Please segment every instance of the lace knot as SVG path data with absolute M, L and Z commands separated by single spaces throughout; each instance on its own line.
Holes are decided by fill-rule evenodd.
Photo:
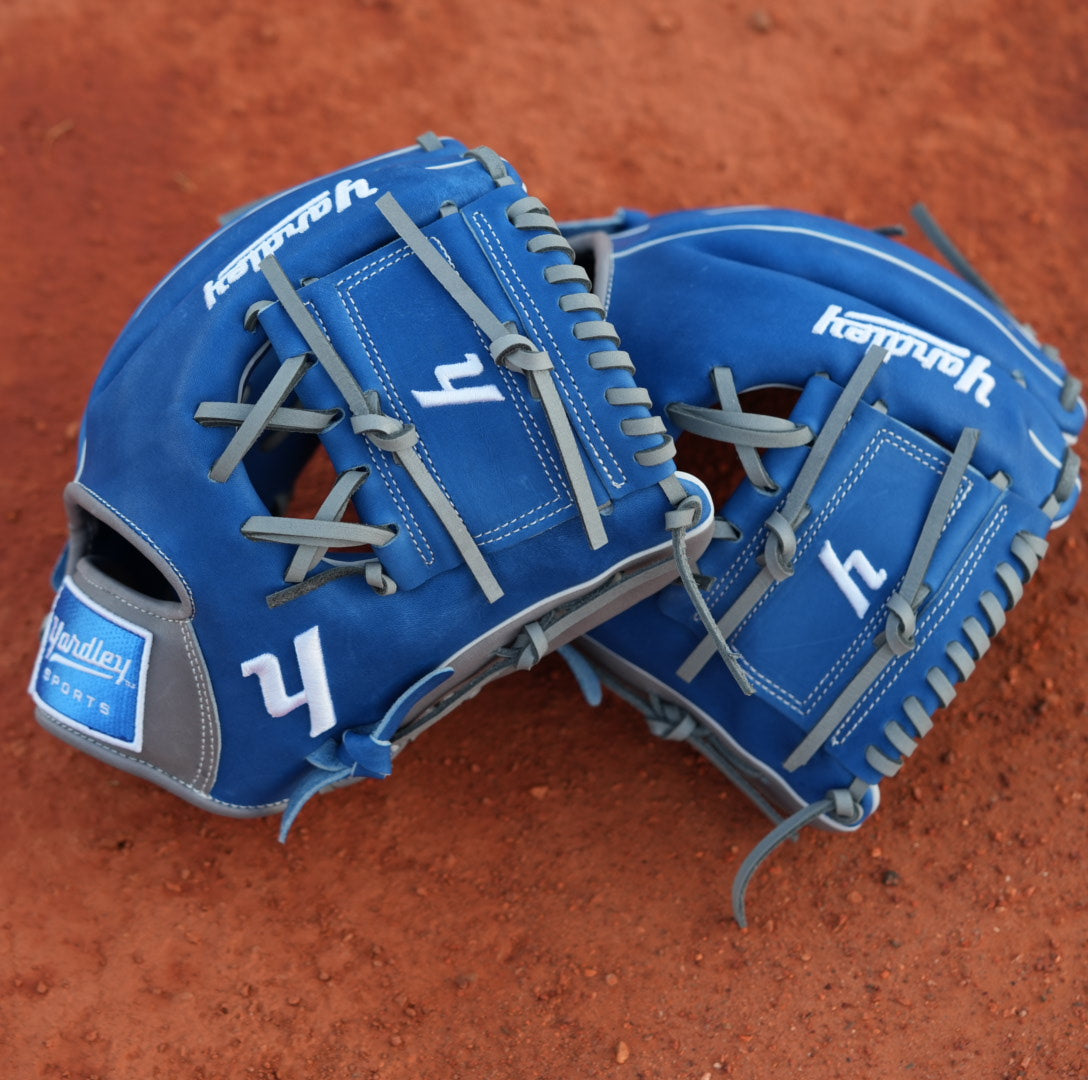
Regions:
M 366 734 L 353 730 L 347 730 L 342 737 L 340 757 L 342 762 L 346 758 L 350 763 L 351 775 L 382 779 L 389 776 L 392 770 L 392 749 L 390 740 L 378 738 L 372 733 Z
M 665 701 L 656 695 L 649 695 L 646 702 L 645 718 L 651 733 L 657 737 L 671 741 L 684 741 L 698 729 L 698 724 L 688 711 L 671 702 Z
M 414 447 L 419 440 L 418 433 L 414 425 L 381 413 L 367 413 L 354 415 L 351 422 L 352 430 L 357 434 L 366 435 L 379 449 L 392 453 L 402 453 Z
M 703 505 L 698 496 L 692 495 L 687 497 L 666 513 L 665 526 L 668 531 L 675 534 L 679 530 L 686 531 L 698 523 L 701 517 Z
M 520 334 L 512 333 L 496 339 L 489 347 L 492 358 L 498 364 L 520 373 L 550 370 L 554 367 L 549 356 L 541 351 L 527 338 Z
M 828 791 L 827 795 L 831 802 L 830 814 L 844 824 L 854 824 L 859 820 L 862 814 L 862 807 L 847 788 L 836 788 Z
M 525 625 L 511 646 L 497 650 L 497 655 L 513 661 L 517 670 L 528 670 L 537 664 L 549 650 L 549 642 L 546 632 L 537 620 Z
M 792 575 L 794 571 L 793 562 L 797 547 L 797 537 L 794 528 L 778 510 L 771 513 L 766 520 L 765 524 L 769 534 L 765 548 L 765 568 L 775 581 L 783 581 Z
M 916 612 L 900 592 L 890 594 L 886 602 L 889 612 L 885 630 L 885 643 L 894 656 L 901 656 L 912 650 L 916 644 L 915 638 L 917 618 Z

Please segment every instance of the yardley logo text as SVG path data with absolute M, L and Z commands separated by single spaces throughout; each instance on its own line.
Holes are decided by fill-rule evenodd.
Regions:
M 203 293 L 207 309 L 211 311 L 218 299 L 226 294 L 230 287 L 248 273 L 257 271 L 263 259 L 280 249 L 288 238 L 305 232 L 314 224 L 334 211 L 339 214 L 350 208 L 354 200 L 361 200 L 374 196 L 378 190 L 370 185 L 364 177 L 356 180 L 346 179 L 339 181 L 331 192 L 327 190 L 315 196 L 288 215 L 242 251 L 220 271 L 214 280 L 205 283 Z
M 84 640 L 74 633 L 67 631 L 65 622 L 54 615 L 47 636 L 47 661 L 69 667 L 100 678 L 109 680 L 118 685 L 132 685 L 126 678 L 133 661 L 107 649 L 103 641 L 97 636 Z
M 990 407 L 989 396 L 996 386 L 995 378 L 988 372 L 992 362 L 980 355 L 972 355 L 971 350 L 946 341 L 910 325 L 879 316 L 853 311 L 844 311 L 840 306 L 831 304 L 812 328 L 812 334 L 827 335 L 864 345 L 875 345 L 886 349 L 889 361 L 892 357 L 911 356 L 926 370 L 934 370 L 956 380 L 952 389 L 965 394 L 973 394 L 975 400 L 984 407 Z

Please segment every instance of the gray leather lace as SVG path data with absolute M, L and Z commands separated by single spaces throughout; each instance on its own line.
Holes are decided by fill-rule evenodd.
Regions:
M 210 470 L 211 479 L 224 483 L 267 431 L 319 434 L 340 418 L 337 411 L 289 407 L 285 404 L 315 363 L 329 375 L 346 403 L 352 429 L 403 466 L 441 523 L 490 602 L 504 594 L 459 514 L 420 459 L 416 427 L 383 412 L 377 394 L 360 386 L 272 255 L 260 267 L 276 298 L 305 341 L 309 352 L 285 359 L 256 402 L 203 402 L 196 411 L 195 420 L 206 425 L 234 426 L 237 430 Z M 525 375 L 542 406 L 590 545 L 596 550 L 609 540 L 549 355 L 498 317 L 430 241 L 389 192 L 375 203 L 400 238 L 488 339 L 494 362 Z M 342 522 L 351 499 L 370 474 L 364 467 L 341 475 L 313 520 L 255 515 L 241 529 L 251 539 L 296 546 L 285 579 L 289 587 L 272 594 L 268 602 L 275 605 L 349 574 L 362 574 L 377 593 L 390 594 L 397 588 L 377 558 L 341 565 L 317 574 L 311 573 L 329 550 L 367 545 L 379 550 L 397 537 L 396 526 Z M 589 356 L 590 367 L 634 369 L 627 354 L 616 347 L 619 341 L 581 268 L 572 263 L 547 266 L 544 277 L 551 285 L 585 285 L 560 297 L 562 309 L 588 313 L 573 329 L 577 339 L 603 344 Z M 526 246 L 535 253 L 570 248 L 542 203 L 528 196 L 511 204 L 507 214 L 514 228 L 533 232 Z M 621 421 L 623 433 L 633 436 L 661 435 L 660 444 L 635 452 L 636 462 L 649 467 L 666 461 L 676 452 L 660 418 L 652 416 Z M 486 167 L 499 187 L 512 182 L 500 158 L 483 148 L 470 152 Z M 645 389 L 610 388 L 606 400 L 616 406 L 651 404 Z M 687 497 L 681 486 L 671 479 L 661 484 L 675 505 Z M 253 329 L 267 301 L 254 305 L 246 315 L 247 328 Z
M 490 602 L 504 595 L 458 512 L 423 464 L 416 449 L 418 434 L 414 426 L 383 413 L 376 393 L 364 391 L 319 326 L 274 256 L 268 256 L 259 266 L 278 301 L 307 344 L 309 353 L 286 359 L 253 406 L 211 402 L 202 403 L 195 416 L 200 423 L 232 424 L 240 420 L 236 432 L 210 471 L 211 480 L 225 482 L 259 438 L 273 423 L 278 430 L 313 432 L 321 416 L 327 425 L 327 414 L 301 409 L 286 411 L 281 406 L 316 361 L 330 377 L 348 406 L 352 428 L 403 466 L 441 522 Z M 355 567 L 345 567 L 311 580 L 306 575 L 330 549 L 368 545 L 379 549 L 395 539 L 397 528 L 340 521 L 353 495 L 369 475 L 366 469 L 355 469 L 341 475 L 313 520 L 272 516 L 252 516 L 242 525 L 242 533 L 251 539 L 295 545 L 296 551 L 283 580 L 306 588 L 286 590 L 269 598 L 270 603 L 280 603 L 346 572 L 362 573 L 378 593 L 390 593 L 396 586 L 376 561 L 366 560 Z
M 953 269 L 1016 322 L 1032 341 L 1053 360 L 1060 361 L 1060 355 L 1057 347 L 1039 342 L 1034 330 L 1030 325 L 1017 321 L 1001 297 L 942 228 L 925 205 L 918 202 L 910 212 L 927 238 L 941 254 Z M 1081 381 L 1067 371 L 1063 373 L 1063 383 L 1060 395 L 1060 402 L 1063 408 L 1070 412 L 1074 409 L 1083 389 Z
M 796 532 L 809 513 L 808 500 L 835 446 L 867 388 L 886 357 L 886 350 L 872 345 L 864 355 L 815 439 L 797 478 L 779 508 L 771 513 L 764 524 L 767 530 L 762 567 L 742 593 L 716 623 L 721 635 L 726 641 L 772 585 L 791 576 L 797 544 Z M 697 417 L 702 434 L 730 443 L 739 436 L 746 447 L 781 444 L 781 439 L 796 439 L 791 445 L 802 445 L 811 438 L 811 433 L 800 425 L 784 428 L 778 418 L 753 417 L 740 411 L 739 402 L 725 398 L 720 422 L 714 423 L 714 410 L 701 411 Z M 685 682 L 691 682 L 720 647 L 709 633 L 678 669 L 677 676 Z M 750 475 L 757 486 L 773 485 L 760 462 Z M 682 426 L 692 423 L 691 406 L 684 411 L 672 408 L 669 415 Z
M 713 376 L 722 409 L 715 410 L 681 404 L 670 406 L 670 418 L 685 430 L 735 445 L 749 481 L 766 493 L 778 490 L 756 453 L 756 447 L 812 445 L 793 486 L 765 522 L 767 534 L 760 571 L 676 672 L 681 680 L 691 682 L 714 654 L 730 650 L 734 677 L 740 660 L 726 642 L 768 589 L 792 575 L 798 529 L 809 514 L 808 500 L 835 446 L 885 357 L 885 351 L 874 346 L 866 352 L 818 434 L 787 420 L 743 413 L 729 371 L 715 368 Z M 964 429 L 945 469 L 918 536 L 902 582 L 886 602 L 888 613 L 885 630 L 874 643 L 873 653 L 783 763 L 785 772 L 794 772 L 809 762 L 888 665 L 914 649 L 917 617 L 929 591 L 924 580 L 957 500 L 980 435 L 977 429 Z M 745 896 L 749 882 L 763 861 L 785 841 L 822 816 L 830 815 L 848 826 L 858 820 L 867 785 L 858 778 L 849 788 L 836 789 L 782 821 L 770 810 L 775 826 L 742 863 L 733 885 L 734 914 L 741 925 L 745 925 Z M 728 756 L 717 751 L 714 739 L 686 736 L 735 781 L 740 773 Z M 1031 575 L 1041 552 L 1038 544 L 1024 534 L 1013 550 Z M 894 720 L 884 729 L 892 745 L 908 756 L 916 744 Z M 927 713 L 913 696 L 904 707 L 920 735 L 932 727 Z M 966 650 L 954 641 L 947 653 L 965 678 L 974 665 Z M 885 775 L 892 775 L 900 763 L 870 747 L 869 762 Z M 955 692 L 938 668 L 927 676 L 943 702 L 951 699 Z M 1021 582 L 1018 573 L 1005 564 L 998 571 L 1015 602 Z M 981 652 L 989 637 L 980 624 L 964 627 Z M 766 801 L 741 773 L 742 787 L 766 811 L 770 811 Z M 639 703 L 655 731 L 657 710 L 642 699 Z M 995 632 L 1003 620 L 996 611 L 991 617 Z
M 944 473 L 921 530 L 901 585 L 887 600 L 888 614 L 884 633 L 876 641 L 873 653 L 784 763 L 784 770 L 792 772 L 806 764 L 827 740 L 839 724 L 889 664 L 912 650 L 916 645 L 915 632 L 918 612 L 929 591 L 924 580 L 955 502 L 980 435 L 979 430 L 970 428 L 963 431 Z
M 606 544 L 607 539 L 600 514 L 571 424 L 553 376 L 554 366 L 550 357 L 525 336 L 516 333 L 489 308 L 411 219 L 391 194 L 387 193 L 376 201 L 377 207 L 424 266 L 489 340 L 489 350 L 495 363 L 527 376 L 535 394 L 540 399 L 592 548 L 596 549 Z M 543 250 L 530 239 L 530 251 Z

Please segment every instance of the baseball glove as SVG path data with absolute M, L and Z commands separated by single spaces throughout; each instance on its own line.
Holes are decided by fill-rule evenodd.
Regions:
M 1079 493 L 1078 459 L 1070 448 L 1086 418 L 1078 384 L 1027 326 L 1017 322 L 924 215 L 930 236 L 971 282 L 881 234 L 796 211 L 746 208 L 673 213 L 656 219 L 628 212 L 609 224 L 573 223 L 567 230 L 624 340 L 672 435 L 689 432 L 734 447 L 744 475 L 719 510 L 714 541 L 699 563 L 709 615 L 700 622 L 672 586 L 593 631 L 579 645 L 606 682 L 643 710 L 657 735 L 688 740 L 730 775 L 779 824 L 742 864 L 734 884 L 734 914 L 743 926 L 747 880 L 770 851 L 812 821 L 833 830 L 856 830 L 877 807 L 880 781 L 895 775 L 990 645 L 1047 550 L 1047 533 L 1067 518 Z M 755 389 L 793 388 L 793 399 L 780 414 L 759 405 Z
M 284 810 L 284 833 L 308 796 L 331 785 L 390 773 L 392 758 L 406 743 L 492 679 L 535 661 L 667 583 L 708 544 L 713 530 L 712 505 L 702 484 L 675 473 L 672 444 L 568 246 L 546 209 L 498 154 L 427 135 L 412 147 L 350 167 L 246 208 L 176 267 L 142 304 L 111 351 L 89 400 L 81 434 L 77 475 L 64 494 L 71 532 L 30 688 L 40 721 L 59 737 L 209 810 L 242 817 Z M 323 461 L 329 477 L 310 514 L 298 511 L 298 492 L 313 490 Z

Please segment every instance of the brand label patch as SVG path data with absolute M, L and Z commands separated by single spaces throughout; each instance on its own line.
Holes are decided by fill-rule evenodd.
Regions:
M 144 693 L 152 633 L 105 610 L 86 596 L 67 578 L 59 591 L 42 640 L 30 692 L 36 703 L 56 720 L 107 743 L 135 751 L 142 749 Z

